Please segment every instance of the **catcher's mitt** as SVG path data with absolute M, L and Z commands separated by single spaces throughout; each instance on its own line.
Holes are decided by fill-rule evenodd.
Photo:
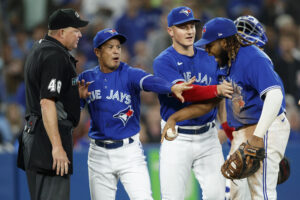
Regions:
M 247 142 L 248 143 L 242 143 L 239 147 L 225 162 L 221 168 L 221 171 L 224 177 L 232 180 L 233 179 L 240 179 L 248 177 L 254 174 L 260 167 L 260 161 L 262 161 L 265 157 L 265 152 L 264 148 L 260 148 L 252 146 Z
M 279 168 L 278 179 L 277 183 L 278 185 L 284 182 L 289 178 L 290 174 L 290 164 L 287 158 L 285 157 L 284 157 L 279 164 Z

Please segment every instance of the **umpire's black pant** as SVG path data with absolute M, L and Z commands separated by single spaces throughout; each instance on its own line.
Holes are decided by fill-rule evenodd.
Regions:
M 36 171 L 26 170 L 27 180 L 28 183 L 31 200 L 66 200 L 70 199 L 70 175 L 60 176 L 51 176 L 34 172 Z M 29 134 L 25 132 L 23 132 L 23 143 L 24 147 L 23 152 L 24 156 L 25 166 L 28 166 L 29 157 L 34 135 Z

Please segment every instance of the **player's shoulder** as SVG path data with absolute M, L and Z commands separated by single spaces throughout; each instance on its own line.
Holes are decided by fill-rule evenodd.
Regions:
M 86 78 L 87 78 L 94 75 L 94 74 L 98 74 L 100 71 L 99 65 L 98 65 L 94 67 L 93 67 L 90 69 L 88 69 L 84 71 L 80 74 L 79 73 L 79 77 Z
M 217 64 L 215 60 L 214 56 L 211 56 L 202 48 L 194 46 L 195 50 L 196 57 L 202 62 L 206 61 L 207 62 L 212 62 L 213 64 Z
M 213 56 L 209 56 L 209 55 L 203 48 L 194 46 L 195 54 L 196 52 L 197 56 L 204 57 L 213 58 Z
M 265 56 L 262 50 L 257 47 L 258 46 L 252 45 L 248 45 L 250 46 L 241 47 L 240 50 L 243 56 L 248 58 L 249 59 L 253 57 L 255 57 L 260 56 L 265 57 Z
M 241 52 L 239 56 L 238 54 L 239 66 L 241 66 L 245 71 L 259 70 L 263 67 L 267 67 L 274 68 L 272 60 L 269 57 L 265 52 L 256 46 L 254 45 L 249 45 L 251 46 L 241 47 L 239 51 L 240 52 Z
M 127 73 L 131 71 L 137 69 L 135 68 L 132 66 L 131 66 L 128 64 L 124 62 L 120 62 L 120 64 L 117 70 L 124 74 L 125 73 Z
M 268 62 L 272 63 L 271 59 L 269 57 L 265 52 L 255 45 L 249 45 L 251 46 L 242 47 L 241 50 L 242 54 L 242 58 L 244 58 L 248 60 L 248 61 L 263 62 L 267 61 Z
M 154 60 L 155 61 L 167 60 L 172 59 L 174 58 L 174 54 L 175 52 L 172 46 L 169 47 L 160 53 Z

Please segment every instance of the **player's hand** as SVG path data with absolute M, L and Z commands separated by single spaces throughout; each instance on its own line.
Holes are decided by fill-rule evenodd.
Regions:
M 56 170 L 56 175 L 58 175 L 62 176 L 66 174 L 68 174 L 68 169 L 70 162 L 65 151 L 64 150 L 62 146 L 58 147 L 53 147 L 52 152 L 53 162 L 52 169 L 55 170 Z
M 251 145 L 255 147 L 262 148 L 264 147 L 264 142 L 263 138 L 261 138 L 255 135 L 253 135 L 248 139 L 248 143 Z
M 217 85 L 217 90 L 218 96 L 221 96 L 226 97 L 231 99 L 232 98 L 233 90 L 232 84 L 231 82 L 227 82 L 225 79 L 222 83 L 223 84 Z
M 95 81 L 87 82 L 86 84 L 84 79 L 80 80 L 82 81 L 77 81 L 79 93 L 79 97 L 83 99 L 84 99 L 90 96 L 91 94 L 92 93 L 88 91 L 88 86 Z
M 187 90 L 192 89 L 192 86 L 191 85 L 195 82 L 196 78 L 194 77 L 187 82 L 180 83 L 178 84 L 174 84 L 171 89 L 171 90 L 176 97 L 183 103 L 184 103 L 184 97 L 182 95 L 183 91 Z
M 170 116 L 165 125 L 162 132 L 161 139 L 161 143 L 163 142 L 167 134 L 167 130 L 170 128 L 171 128 L 173 133 L 177 132 L 176 131 L 175 129 L 176 121 Z

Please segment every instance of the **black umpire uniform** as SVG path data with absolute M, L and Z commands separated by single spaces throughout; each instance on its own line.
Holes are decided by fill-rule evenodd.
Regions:
M 26 125 L 20 139 L 20 143 L 18 157 L 18 166 L 26 171 L 30 194 L 32 199 L 36 200 L 45 199 L 65 200 L 70 198 L 70 176 L 73 172 L 72 152 L 73 150 L 72 133 L 73 127 L 77 126 L 80 118 L 80 104 L 78 87 L 77 82 L 77 75 L 75 70 L 76 62 L 75 58 L 69 53 L 67 48 L 57 40 L 47 34 L 45 38 L 35 43 L 30 53 L 27 58 L 25 65 L 26 111 Z M 52 146 L 43 123 L 40 103 L 41 99 L 51 99 L 55 101 L 58 123 L 58 128 L 63 148 L 70 162 L 69 167 L 68 174 L 62 176 L 56 175 L 56 171 L 52 169 L 53 162 L 52 153 Z M 54 12 L 49 19 L 49 29 L 54 30 L 69 27 L 79 28 L 87 25 L 89 23 L 80 19 L 78 13 L 71 9 L 61 9 Z

